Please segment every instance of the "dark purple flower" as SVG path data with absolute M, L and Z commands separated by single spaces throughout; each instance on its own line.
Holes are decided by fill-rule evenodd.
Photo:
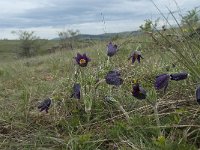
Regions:
M 139 83 L 135 83 L 137 84 L 133 85 L 133 88 L 132 95 L 138 99 L 141 100 L 146 98 L 146 93 L 145 89 L 140 86 Z
M 106 83 L 112 85 L 118 86 L 122 84 L 123 83 L 123 79 L 121 78 L 120 77 L 120 73 L 117 71 L 109 71 L 105 77 Z
M 173 80 L 177 81 L 186 79 L 188 76 L 188 74 L 183 72 L 184 73 L 180 73 L 172 74 L 170 76 L 171 80 Z
M 156 78 L 155 85 L 154 85 L 157 90 L 164 88 L 164 91 L 166 91 L 166 87 L 167 88 L 170 77 L 168 74 L 163 74 L 156 76 Z
M 112 58 L 113 54 L 114 56 L 117 51 L 117 45 L 113 45 L 111 41 L 107 46 L 107 54 L 110 58 L 111 56 Z
M 120 72 L 116 70 L 112 70 L 114 71 L 109 71 L 107 75 L 112 76 L 117 76 L 117 77 L 121 76 Z
M 40 109 L 40 111 L 41 111 L 45 110 L 47 114 L 49 109 L 49 108 L 51 104 L 51 100 L 52 99 L 48 98 L 46 99 L 42 102 L 39 104 L 38 109 Z
M 79 53 L 77 53 L 77 57 L 74 57 L 74 58 L 79 66 L 84 67 L 86 67 L 89 61 L 90 63 L 91 59 L 88 57 L 87 57 L 85 53 L 82 55 Z
M 199 105 L 200 103 L 200 85 L 198 88 L 197 86 L 196 93 L 196 98 Z
M 137 60 L 140 64 L 140 59 L 142 58 L 143 60 L 143 58 L 140 51 L 133 51 L 129 57 L 128 59 L 129 61 L 132 57 L 132 63 L 134 63 L 136 59 L 137 59 Z
M 80 84 L 76 83 L 75 83 L 73 87 L 73 91 L 71 97 L 72 99 L 72 97 L 76 99 L 80 99 L 80 92 L 81 88 Z

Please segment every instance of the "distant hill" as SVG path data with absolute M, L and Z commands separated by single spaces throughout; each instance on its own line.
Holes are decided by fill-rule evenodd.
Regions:
M 79 34 L 77 37 L 80 39 L 93 39 L 100 40 L 109 39 L 115 36 L 125 37 L 129 35 L 138 35 L 142 33 L 139 31 L 126 31 L 128 32 L 113 33 L 106 33 L 97 35 L 83 34 Z M 60 38 L 53 38 L 55 39 L 51 39 L 53 40 L 57 40 Z

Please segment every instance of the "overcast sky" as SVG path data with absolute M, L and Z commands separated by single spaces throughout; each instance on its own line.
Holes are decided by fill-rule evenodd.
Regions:
M 0 0 L 0 39 L 6 38 L 10 39 L 17 38 L 10 32 L 17 29 L 35 31 L 38 36 L 49 39 L 57 37 L 57 32 L 69 29 L 78 29 L 81 33 L 92 34 L 111 33 L 115 32 L 130 31 L 137 30 L 139 26 L 143 23 L 145 19 L 155 19 L 159 17 L 159 13 L 151 1 L 152 0 Z M 180 10 L 183 14 L 187 11 L 199 6 L 200 4 L 199 0 L 153 0 L 156 4 L 166 16 L 168 12 L 167 7 L 172 11 Z M 164 20 L 161 19 L 161 23 L 165 23 Z M 179 8 L 178 9 L 176 3 L 177 3 Z M 170 17 L 169 20 L 173 20 Z

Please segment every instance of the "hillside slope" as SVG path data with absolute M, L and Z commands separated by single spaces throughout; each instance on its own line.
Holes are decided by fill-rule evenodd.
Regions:
M 194 93 L 195 87 L 190 85 L 196 84 L 191 76 L 183 81 L 170 81 L 167 89 L 164 94 L 163 90 L 156 91 L 154 87 L 155 77 L 160 74 L 166 73 L 170 74 L 180 72 L 183 70 L 190 72 L 170 52 L 162 50 L 150 37 L 138 37 L 122 38 L 112 42 L 115 44 L 120 45 L 117 53 L 109 59 L 106 54 L 106 46 L 109 41 L 103 42 L 98 42 L 91 47 L 69 51 L 62 51 L 52 54 L 19 60 L 11 62 L 0 64 L 0 133 L 1 149 L 107 149 L 177 149 L 181 150 L 196 149 L 200 147 L 200 143 L 199 128 L 200 130 L 199 106 L 196 101 Z M 103 80 L 108 72 L 112 70 L 118 70 L 123 80 L 123 84 L 119 86 L 113 86 L 108 84 Z M 132 95 L 132 85 L 136 79 L 148 93 L 146 99 L 139 100 Z M 91 60 L 86 67 L 81 67 L 75 62 L 74 58 L 78 52 L 82 54 L 86 53 Z M 140 45 L 143 58 L 140 64 L 136 61 L 133 65 L 128 58 L 131 52 L 137 48 Z M 52 100 L 48 113 L 39 111 L 38 105 L 49 96 Z M 81 100 L 71 98 L 74 83 L 79 83 L 81 86 Z M 142 45 L 138 40 L 143 41 Z

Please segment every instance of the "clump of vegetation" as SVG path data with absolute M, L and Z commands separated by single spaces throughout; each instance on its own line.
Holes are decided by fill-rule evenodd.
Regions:
M 73 50 L 75 45 L 75 40 L 77 40 L 77 36 L 78 36 L 80 32 L 79 30 L 75 30 L 75 31 L 71 29 L 68 29 L 70 30 L 59 32 L 58 34 L 60 42 L 61 48 L 64 49 L 68 49 Z
M 27 31 L 20 30 L 18 31 L 14 31 L 11 33 L 18 35 L 20 43 L 19 47 L 20 51 L 20 56 L 26 57 L 30 57 L 36 55 L 41 46 L 40 39 L 38 36 L 36 36 L 34 31 L 29 31 L 31 32 Z

